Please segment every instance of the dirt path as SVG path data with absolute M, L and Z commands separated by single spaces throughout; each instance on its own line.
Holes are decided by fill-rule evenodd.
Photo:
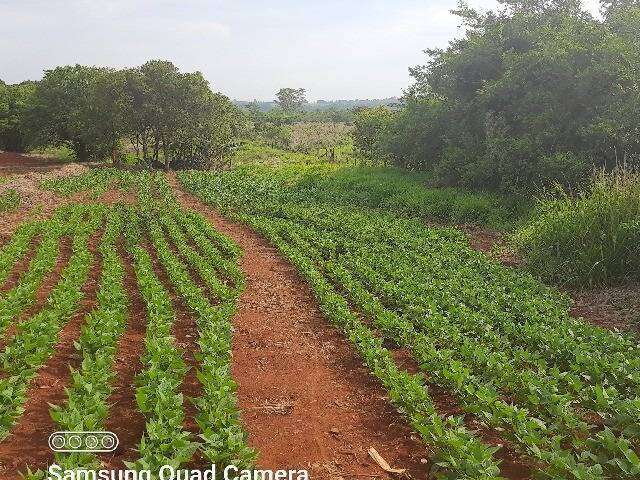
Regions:
M 231 222 L 180 189 L 175 178 L 171 176 L 170 181 L 182 205 L 200 212 L 221 232 L 229 236 L 242 247 L 244 254 L 241 264 L 247 278 L 247 288 L 239 300 L 238 311 L 234 319 L 233 374 L 238 384 L 238 396 L 244 424 L 249 433 L 249 444 L 260 451 L 259 466 L 263 468 L 308 468 L 312 478 L 342 479 L 391 478 L 372 461 L 366 451 L 372 446 L 394 467 L 407 468 L 413 477 L 425 479 L 427 466 L 422 462 L 429 456 L 426 448 L 414 435 L 399 415 L 390 405 L 383 389 L 368 373 L 347 341 L 321 314 L 310 290 L 294 268 L 284 260 L 268 242 L 245 226 Z

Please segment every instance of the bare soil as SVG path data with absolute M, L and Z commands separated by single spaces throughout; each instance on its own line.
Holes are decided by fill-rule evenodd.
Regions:
M 247 279 L 247 287 L 238 304 L 238 312 L 234 318 L 233 362 L 232 371 L 238 385 L 238 397 L 243 421 L 249 433 L 249 443 L 260 452 L 258 464 L 261 468 L 288 469 L 308 468 L 313 478 L 392 478 L 369 457 L 367 450 L 373 446 L 394 468 L 406 468 L 413 478 L 426 478 L 430 453 L 389 403 L 382 386 L 371 377 L 346 339 L 321 314 L 309 288 L 296 271 L 268 242 L 245 226 L 229 221 L 191 196 L 181 191 L 173 176 L 171 182 L 182 205 L 200 212 L 221 232 L 229 236 L 241 246 L 245 253 L 241 263 Z

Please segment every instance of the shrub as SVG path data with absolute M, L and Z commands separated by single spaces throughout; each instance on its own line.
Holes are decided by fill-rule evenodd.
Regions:
M 539 206 L 540 214 L 532 216 L 530 221 L 516 232 L 513 237 L 514 245 L 527 260 L 532 270 L 542 277 L 562 284 L 585 285 L 608 283 L 628 277 L 638 277 L 640 270 L 640 174 L 619 169 L 611 173 L 602 172 L 595 175 L 589 188 L 577 196 L 562 192 L 559 198 L 543 200 Z

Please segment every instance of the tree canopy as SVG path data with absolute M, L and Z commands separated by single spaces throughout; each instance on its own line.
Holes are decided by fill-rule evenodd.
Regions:
M 161 163 L 167 168 L 173 166 L 209 166 L 221 161 L 223 156 L 228 153 L 243 125 L 243 117 L 226 96 L 213 92 L 200 72 L 182 73 L 170 61 L 152 60 L 137 68 L 118 70 L 80 65 L 59 67 L 45 71 L 42 81 L 9 86 L 0 83 L 0 148 L 20 151 L 33 146 L 66 145 L 72 149 L 79 161 L 104 158 L 110 155 L 116 163 L 120 158 L 119 150 L 123 139 L 129 139 L 138 157 L 144 161 Z
M 455 11 L 466 28 L 464 36 L 451 42 L 446 49 L 427 50 L 427 63 L 409 69 L 415 82 L 405 93 L 402 108 L 395 114 L 392 124 L 385 128 L 386 134 L 375 138 L 376 148 L 391 156 L 397 164 L 411 168 L 433 170 L 440 182 L 511 191 L 529 190 L 553 181 L 571 183 L 579 181 L 595 166 L 612 167 L 619 163 L 639 163 L 640 149 L 637 114 L 640 109 L 640 53 L 637 35 L 640 30 L 640 8 L 635 0 L 603 3 L 603 19 L 596 19 L 584 11 L 577 0 L 503 0 L 496 11 L 481 13 L 461 3 Z

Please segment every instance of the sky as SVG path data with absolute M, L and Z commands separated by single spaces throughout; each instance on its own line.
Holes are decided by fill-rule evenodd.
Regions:
M 423 49 L 446 46 L 449 40 L 460 35 L 459 19 L 448 12 L 456 6 L 456 0 L 269 0 L 181 0 L 0 0 L 0 78 L 8 83 L 41 79 L 44 69 L 75 63 L 121 68 L 139 65 L 150 59 L 168 59 L 184 71 L 201 71 L 215 89 L 234 99 L 251 100 L 272 100 L 280 87 L 306 88 L 309 100 L 328 99 L 383 98 L 400 95 L 410 83 L 408 67 L 424 63 Z M 471 6 L 481 9 L 494 8 L 496 0 L 467 0 Z M 589 0 L 588 9 L 597 12 L 596 1 Z

